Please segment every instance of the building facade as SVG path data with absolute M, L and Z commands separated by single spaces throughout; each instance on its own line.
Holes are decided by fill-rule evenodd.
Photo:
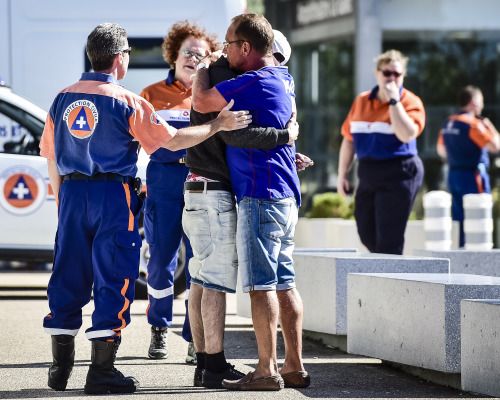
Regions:
M 275 28 L 283 31 L 289 39 L 293 49 L 290 69 L 296 81 L 296 91 L 301 129 L 298 146 L 300 151 L 309 155 L 316 161 L 316 165 L 302 176 L 304 193 L 310 194 L 335 187 L 339 147 L 341 142 L 340 127 L 356 94 L 372 88 L 375 83 L 373 59 L 382 51 L 393 48 L 400 50 L 410 58 L 405 86 L 421 97 L 425 105 L 428 119 L 425 130 L 417 143 L 426 167 L 426 190 L 435 188 L 442 184 L 441 164 L 435 152 L 438 131 L 446 116 L 456 110 L 456 96 L 459 89 L 467 84 L 478 85 L 484 93 L 486 106 L 484 114 L 500 127 L 500 26 L 498 18 L 500 14 L 500 1 L 486 0 L 265 0 L 266 15 Z

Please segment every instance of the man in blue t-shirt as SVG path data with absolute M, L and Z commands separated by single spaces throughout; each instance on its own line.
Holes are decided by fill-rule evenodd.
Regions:
M 235 390 L 278 390 L 284 387 L 305 387 L 309 385 L 310 379 L 302 364 L 301 336 L 303 315 L 302 301 L 296 288 L 292 255 L 294 244 L 293 240 L 300 202 L 299 181 L 295 165 L 295 147 L 288 145 L 282 145 L 269 150 L 247 149 L 228 146 L 226 154 L 233 189 L 238 201 L 237 245 L 238 259 L 244 291 L 250 292 L 253 322 L 258 346 L 259 362 L 256 370 L 238 381 L 223 380 L 223 387 Z M 200 112 L 217 111 L 234 99 L 234 110 L 250 109 L 255 125 L 284 129 L 287 123 L 295 112 L 294 91 L 294 82 L 286 67 L 276 66 L 272 52 L 274 36 L 271 25 L 264 17 L 253 14 L 242 14 L 234 18 L 227 31 L 224 49 L 231 68 L 245 73 L 235 78 L 218 84 L 210 90 L 208 76 L 204 67 L 199 70 L 193 85 L 193 108 Z M 279 372 L 277 366 L 276 349 L 277 324 L 280 313 L 286 350 L 285 362 Z

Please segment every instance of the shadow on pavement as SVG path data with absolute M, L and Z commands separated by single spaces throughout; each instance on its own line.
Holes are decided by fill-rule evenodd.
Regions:
M 476 396 L 469 393 L 427 382 L 423 380 L 382 364 L 379 360 L 348 354 L 306 339 L 303 344 L 303 356 L 305 368 L 310 374 L 312 382 L 311 387 L 299 390 L 303 395 L 312 398 L 451 398 L 477 398 L 486 396 Z M 250 329 L 232 329 L 225 332 L 225 353 L 229 361 L 235 360 L 251 368 L 255 368 L 257 361 L 257 349 L 254 331 Z M 281 331 L 278 335 L 278 360 L 284 360 L 284 344 Z

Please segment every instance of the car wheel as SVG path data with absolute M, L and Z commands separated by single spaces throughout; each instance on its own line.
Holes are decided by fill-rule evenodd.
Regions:
M 148 299 L 147 290 L 147 267 L 150 257 L 149 246 L 145 238 L 144 228 L 140 226 L 139 232 L 142 239 L 142 243 L 140 252 L 139 275 L 135 285 L 135 299 Z M 183 242 L 179 248 L 177 266 L 174 276 L 174 296 L 176 297 L 183 293 L 186 289 L 185 272 L 186 265 L 185 260 L 185 247 Z

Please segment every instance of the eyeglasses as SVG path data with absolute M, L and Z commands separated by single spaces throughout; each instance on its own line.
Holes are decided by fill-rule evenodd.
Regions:
M 394 78 L 398 78 L 403 75 L 403 73 L 395 71 L 389 70 L 380 70 L 384 77 L 388 78 L 392 76 L 394 76 Z
M 229 45 L 235 43 L 239 42 L 243 42 L 246 40 L 238 39 L 240 40 L 227 41 L 223 42 L 223 49 L 227 48 Z
M 209 55 L 204 55 L 197 52 L 193 51 L 189 49 L 184 49 L 180 52 L 187 58 L 189 58 L 193 57 L 199 62 L 208 56 Z
M 128 47 L 128 48 L 120 50 L 119 53 L 126 53 L 130 55 L 131 51 L 132 51 L 132 47 Z

